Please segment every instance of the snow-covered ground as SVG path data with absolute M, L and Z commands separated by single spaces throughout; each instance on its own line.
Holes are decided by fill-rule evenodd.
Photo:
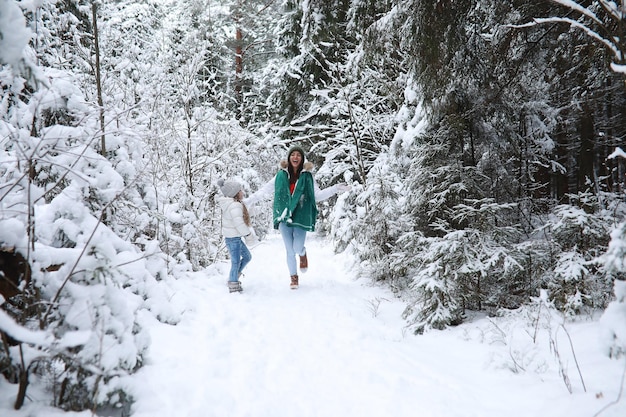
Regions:
M 253 258 L 243 278 L 244 293 L 229 294 L 226 286 L 227 262 L 173 281 L 172 306 L 185 312 L 177 325 L 165 325 L 146 315 L 144 322 L 150 325 L 152 342 L 146 365 L 137 373 L 131 387 L 136 399 L 133 409 L 133 417 L 367 417 L 371 416 L 470 417 L 594 417 L 626 417 L 626 398 L 620 399 L 626 359 L 609 359 L 603 352 L 598 321 L 567 324 L 564 329 L 548 319 L 535 323 L 522 320 L 523 313 L 505 318 L 478 318 L 455 328 L 415 336 L 405 329 L 401 315 L 404 305 L 389 292 L 353 278 L 346 256 L 333 254 L 331 245 L 311 233 L 308 239 L 309 271 L 301 276 L 300 290 L 290 290 L 281 237 L 271 233 L 263 243 L 252 249 Z M 0 417 L 91 416 L 90 412 L 61 414 L 36 402 L 36 390 L 21 411 L 12 410 L 16 387 L 0 382 Z

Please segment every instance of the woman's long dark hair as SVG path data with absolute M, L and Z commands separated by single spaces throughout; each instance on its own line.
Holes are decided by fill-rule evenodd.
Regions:
M 291 154 L 288 155 L 287 161 L 289 177 L 290 183 L 294 183 L 298 180 L 299 176 L 303 169 L 304 161 L 304 155 L 300 152 L 296 150 L 291 153 L 296 152 L 297 152 L 301 155 L 301 159 L 299 164 L 296 170 L 296 172 L 294 172 L 292 165 L 290 162 L 290 158 Z

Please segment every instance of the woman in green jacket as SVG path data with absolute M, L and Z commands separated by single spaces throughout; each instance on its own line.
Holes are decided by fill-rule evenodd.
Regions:
M 307 232 L 314 231 L 317 215 L 317 209 L 316 202 L 327 199 L 336 194 L 347 191 L 351 188 L 344 184 L 338 184 L 322 190 L 317 186 L 312 173 L 313 164 L 305 161 L 305 152 L 300 146 L 294 146 L 288 150 L 287 159 L 280 162 L 280 169 L 273 180 L 246 199 L 246 204 L 250 206 L 264 196 L 273 193 L 274 197 L 273 210 L 273 227 L 280 231 L 286 250 L 287 264 L 291 279 L 290 288 L 297 289 L 299 285 L 296 257 L 298 255 L 300 272 L 305 273 L 308 268 L 308 261 L 305 244 Z

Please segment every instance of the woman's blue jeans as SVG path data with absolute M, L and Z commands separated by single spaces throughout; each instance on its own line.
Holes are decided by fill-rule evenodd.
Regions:
M 239 276 L 245 267 L 251 260 L 251 254 L 241 237 L 235 237 L 231 238 L 225 238 L 225 242 L 231 258 L 231 268 L 229 276 L 229 282 L 236 282 L 239 280 Z
M 296 254 L 302 256 L 306 254 L 305 244 L 306 234 L 306 230 L 296 227 L 289 227 L 282 221 L 279 225 L 279 230 L 282 236 L 286 251 L 287 264 L 290 275 L 296 275 L 297 271 Z

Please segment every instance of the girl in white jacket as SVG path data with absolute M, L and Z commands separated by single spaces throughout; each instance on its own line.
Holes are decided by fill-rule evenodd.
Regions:
M 256 238 L 251 227 L 249 215 L 245 205 L 240 201 L 243 197 L 243 193 L 241 185 L 235 181 L 225 181 L 220 179 L 217 183 L 221 190 L 223 197 L 218 197 L 218 202 L 221 208 L 222 214 L 222 233 L 231 258 L 231 268 L 229 276 L 228 285 L 230 292 L 240 292 L 243 290 L 239 279 L 245 266 L 251 261 L 251 254 L 241 237 L 251 241 Z

